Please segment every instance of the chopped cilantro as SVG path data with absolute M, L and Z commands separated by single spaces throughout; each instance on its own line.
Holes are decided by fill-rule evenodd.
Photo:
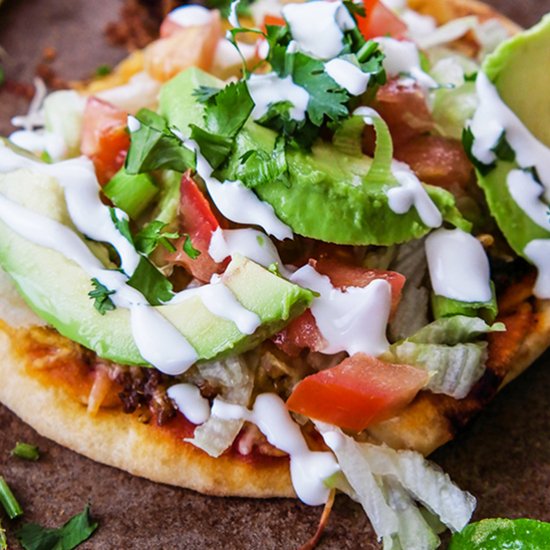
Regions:
M 194 260 L 198 258 L 201 254 L 201 252 L 194 247 L 190 237 L 189 234 L 185 234 L 185 239 L 183 245 L 183 249 L 186 254 L 192 259 Z
M 83 512 L 73 517 L 61 527 L 56 529 L 45 528 L 37 524 L 26 524 L 18 531 L 17 536 L 21 544 L 25 550 L 72 550 L 91 537 L 98 527 L 98 523 L 93 521 L 90 515 L 90 509 L 87 505 Z
M 22 515 L 23 511 L 10 488 L 4 478 L 0 475 L 0 503 L 3 507 L 5 511 L 10 519 L 14 519 Z
M 278 139 L 272 153 L 270 154 L 262 150 L 250 150 L 241 157 L 240 162 L 240 167 L 237 174 L 239 180 L 243 182 L 248 187 L 253 188 L 268 182 L 280 180 L 285 184 L 287 181 L 288 167 L 286 159 L 285 144 L 283 139 Z
M 191 138 L 196 141 L 203 155 L 213 168 L 217 168 L 223 164 L 231 152 L 235 135 L 240 131 L 248 119 L 254 107 L 254 103 L 249 93 L 247 85 L 243 80 L 228 85 L 217 93 L 210 96 L 205 103 L 204 115 L 205 129 L 191 124 L 192 131 Z
M 344 4 L 345 6 L 352 16 L 356 16 L 365 17 L 366 15 L 366 11 L 363 2 L 356 3 L 352 0 L 344 0 Z
M 114 292 L 116 291 L 110 290 L 95 278 L 91 280 L 94 289 L 88 293 L 89 297 L 94 300 L 94 307 L 101 315 L 105 315 L 106 312 L 117 309 L 110 296 L 116 293 Z
M 465 82 L 474 82 L 477 80 L 478 72 L 476 71 L 465 75 L 464 78 Z
M 495 163 L 489 164 L 485 164 L 478 160 L 474 155 L 472 151 L 473 145 L 475 138 L 471 129 L 468 127 L 463 130 L 462 139 L 464 149 L 469 159 L 482 176 L 485 176 L 491 172 L 495 167 Z
M 106 64 L 102 64 L 96 68 L 96 72 L 95 73 L 97 77 L 103 77 L 109 75 L 112 71 L 112 67 Z
M 213 87 L 207 86 L 203 86 L 201 85 L 193 91 L 192 95 L 201 103 L 205 103 L 220 91 L 220 88 Z
M 179 172 L 183 172 L 190 168 L 194 168 L 196 164 L 196 156 L 194 152 L 184 146 L 180 138 L 171 130 L 163 117 L 147 109 L 142 109 L 135 115 L 140 123 L 139 129 L 131 133 L 131 145 L 126 160 L 126 171 L 130 174 L 136 174 L 164 168 L 171 169 Z
M 129 223 L 129 219 L 126 213 L 119 209 L 110 207 L 109 209 L 111 218 L 117 230 L 131 243 L 133 243 L 133 238 L 130 230 Z
M 161 305 L 171 299 L 173 295 L 172 289 L 172 285 L 168 279 L 145 257 L 141 257 L 140 261 L 135 271 L 127 283 L 130 286 L 141 292 L 148 302 L 152 305 Z
M 37 446 L 21 442 L 17 442 L 15 447 L 11 452 L 12 456 L 26 460 L 32 461 L 36 461 L 40 458 L 40 454 L 39 450 Z
M 174 252 L 176 249 L 169 239 L 175 239 L 179 237 L 178 232 L 168 232 L 164 231 L 167 225 L 166 223 L 159 220 L 154 220 L 139 231 L 135 238 L 135 243 L 136 249 L 144 255 L 148 256 L 160 245 L 170 252 Z

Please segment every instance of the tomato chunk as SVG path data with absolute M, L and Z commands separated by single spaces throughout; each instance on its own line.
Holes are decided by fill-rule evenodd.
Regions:
M 82 153 L 87 156 L 93 161 L 98 179 L 102 185 L 107 183 L 122 166 L 125 160 L 130 144 L 130 138 L 126 129 L 127 123 L 127 113 L 111 104 L 95 97 L 90 97 L 87 102 L 84 113 L 81 146 Z
M 187 237 L 183 237 L 176 242 L 177 251 L 168 257 L 169 261 L 182 265 L 196 278 L 203 282 L 209 282 L 213 274 L 223 272 L 226 262 L 218 263 L 213 260 L 209 253 L 209 247 L 213 232 L 220 228 L 220 224 L 213 212 L 210 204 L 190 174 L 186 172 L 182 178 L 180 190 L 181 194 L 180 205 L 180 225 L 183 233 L 188 234 L 193 247 L 201 253 L 193 260 L 182 248 Z
M 442 187 L 458 195 L 462 194 L 470 182 L 473 174 L 473 168 L 460 142 L 453 139 L 437 136 L 423 135 L 414 138 L 408 142 L 397 147 L 395 151 L 395 157 L 399 160 L 407 163 L 421 180 L 425 183 Z
M 414 399 L 417 394 L 428 382 L 429 376 L 426 371 L 407 365 L 386 363 L 376 358 L 363 354 L 356 354 L 336 366 L 307 377 L 297 385 L 287 402 L 288 409 L 314 419 L 326 422 L 348 430 L 361 431 L 371 425 L 394 416 Z
M 222 29 L 220 15 L 217 10 L 213 10 L 210 22 L 204 25 L 193 26 L 176 28 L 171 25 L 163 31 L 166 36 L 155 41 L 144 50 L 144 62 L 145 70 L 154 78 L 162 82 L 166 81 L 186 69 L 193 66 L 206 70 L 211 68 L 218 43 L 222 36 Z
M 318 272 L 329 277 L 333 286 L 344 290 L 349 287 L 365 287 L 373 281 L 379 279 L 385 280 L 391 285 L 392 293 L 392 313 L 394 313 L 400 301 L 402 289 L 407 278 L 397 272 L 369 269 L 322 257 L 318 260 L 314 260 L 310 262 Z M 315 319 L 311 311 L 307 310 L 293 321 L 273 338 L 274 343 L 287 354 L 293 357 L 298 356 L 301 350 L 306 348 L 312 351 L 321 351 L 324 347 L 325 341 L 317 326 Z
M 366 17 L 358 17 L 358 27 L 365 39 L 369 39 L 377 37 L 388 36 L 398 39 L 403 38 L 407 32 L 407 26 L 392 10 L 387 7 L 379 0 L 364 0 Z
M 404 82 L 398 79 L 392 79 L 378 90 L 373 106 L 388 125 L 395 147 L 400 145 L 419 135 L 434 130 L 434 122 L 426 101 L 426 96 L 420 87 L 415 83 Z

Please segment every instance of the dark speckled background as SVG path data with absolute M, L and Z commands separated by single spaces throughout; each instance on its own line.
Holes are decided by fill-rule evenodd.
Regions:
M 95 536 L 81 548 L 102 550 L 137 549 L 277 549 L 296 548 L 314 532 L 321 511 L 290 500 L 218 499 L 148 482 L 88 460 L 43 439 L 0 405 L 0 472 L 12 486 L 26 512 L 25 519 L 51 526 L 60 525 L 90 502 L 101 525 Z M 454 442 L 432 456 L 461 486 L 476 495 L 479 502 L 476 517 L 531 517 L 550 522 L 550 357 L 548 353 L 519 380 L 502 392 L 478 420 Z M 115 18 L 121 2 L 117 0 L 9 0 L 0 10 L 0 43 L 10 56 L 5 63 L 10 78 L 29 82 L 46 46 L 56 46 L 59 55 L 53 65 L 65 79 L 78 79 L 90 75 L 98 65 L 118 61 L 125 52 L 106 46 L 102 33 L 106 22 Z M 320 549 L 378 549 L 361 508 L 344 498 L 338 498 Z M 550 9 L 550 0 L 493 0 L 489 2 L 520 23 L 528 26 Z M 9 117 L 25 111 L 26 103 L 0 89 L 0 133 L 9 132 Z M 18 440 L 39 444 L 43 454 L 39 463 L 27 463 L 9 457 L 9 451 Z M 11 534 L 19 525 L 2 520 Z M 10 548 L 18 548 L 12 539 Z

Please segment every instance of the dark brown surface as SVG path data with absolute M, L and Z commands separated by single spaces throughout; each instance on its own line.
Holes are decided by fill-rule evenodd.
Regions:
M 215 549 L 295 548 L 314 532 L 321 511 L 290 500 L 255 501 L 244 499 L 218 499 L 151 483 L 87 460 L 44 439 L 0 406 L 0 472 L 11 484 L 26 512 L 25 519 L 52 526 L 59 525 L 90 502 L 101 525 L 97 533 L 82 549 Z M 435 454 L 433 458 L 463 487 L 476 495 L 479 502 L 476 517 L 530 517 L 550 521 L 550 450 L 549 431 L 550 355 L 546 355 L 520 379 L 502 393 L 481 417 L 457 440 Z M 0 43 L 10 54 L 7 64 L 9 78 L 29 81 L 45 46 L 56 46 L 59 54 L 53 65 L 65 79 L 86 78 L 99 64 L 116 62 L 124 53 L 107 47 L 102 37 L 104 23 L 114 18 L 120 2 L 113 0 L 7 0 L 7 6 L 0 8 Z M 377 548 L 371 531 L 359 507 L 339 497 L 320 548 L 333 549 Z M 550 0 L 490 1 L 523 25 L 529 25 L 550 9 Z M 0 134 L 9 131 L 9 117 L 25 111 L 25 102 L 4 91 L 0 91 Z M 37 464 L 9 458 L 9 452 L 17 440 L 38 444 L 44 454 Z M 7 524 L 4 515 L 0 517 L 12 533 L 18 523 Z

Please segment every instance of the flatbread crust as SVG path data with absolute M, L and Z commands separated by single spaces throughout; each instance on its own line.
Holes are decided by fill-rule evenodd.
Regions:
M 16 359 L 12 351 L 12 336 L 0 330 L 0 401 L 42 435 L 91 459 L 157 482 L 193 489 L 206 494 L 225 496 L 243 496 L 261 498 L 294 496 L 287 461 L 245 461 L 230 455 L 213 459 L 190 444 L 177 441 L 169 432 L 142 423 L 133 415 L 127 415 L 118 410 L 102 410 L 95 416 L 89 415 L 85 406 L 59 388 L 45 385 L 29 374 L 23 361 Z M 398 416 L 370 430 L 371 437 L 397 448 L 409 448 L 428 454 L 454 437 L 456 431 L 474 416 L 499 389 L 519 375 L 550 346 L 550 301 L 536 301 L 531 329 L 515 353 L 500 362 L 497 373 L 489 370 L 484 377 L 492 387 L 483 389 L 461 401 L 425 392 Z M 473 0 L 408 0 L 412 8 L 436 17 L 440 23 L 466 15 L 478 15 L 481 19 L 498 18 L 512 33 L 518 31 L 518 27 L 486 5 Z M 9 297 L 9 303 L 0 299 L 0 317 L 12 325 L 33 324 L 34 320 L 28 309 L 10 293 L 0 277 L 0 298 Z

